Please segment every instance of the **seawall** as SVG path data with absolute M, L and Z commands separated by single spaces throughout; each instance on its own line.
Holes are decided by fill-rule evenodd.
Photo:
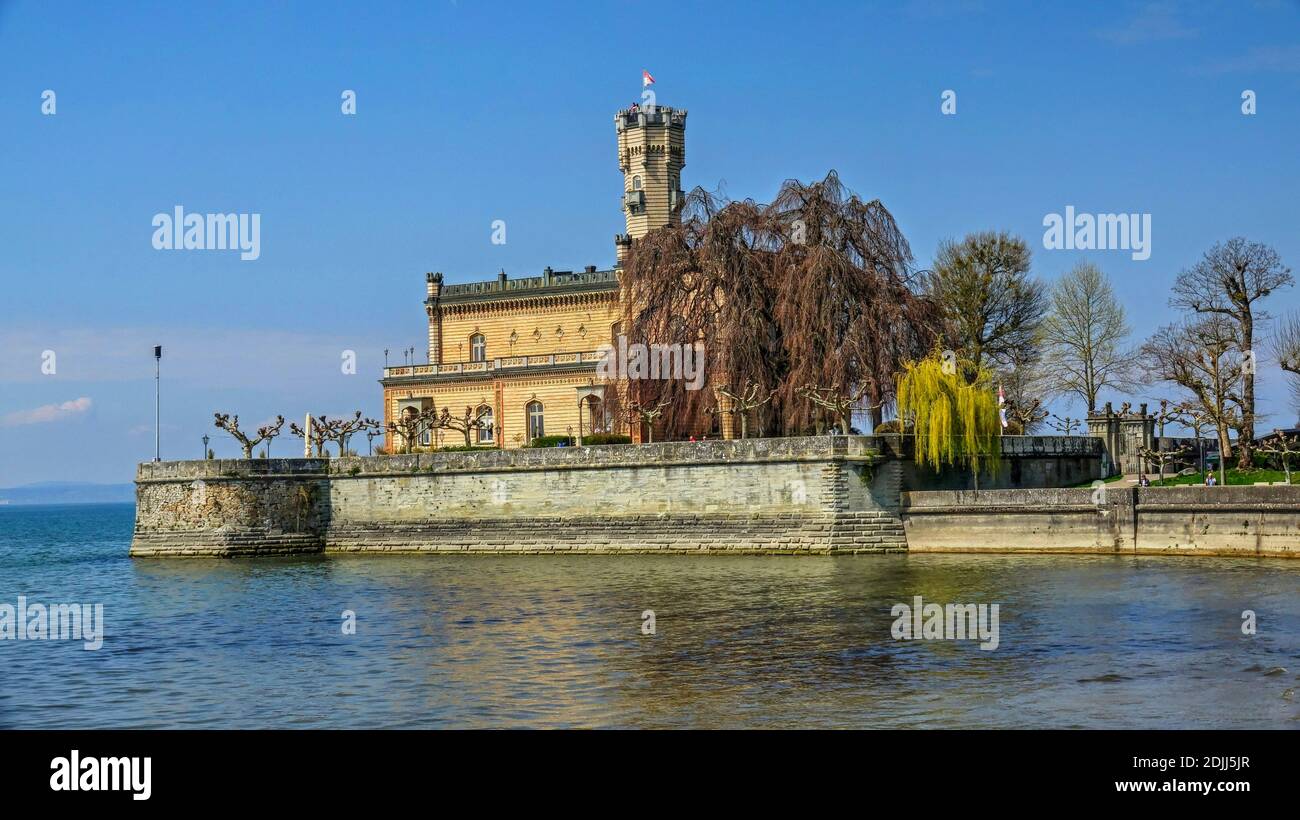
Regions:
M 456 452 L 340 459 L 264 459 L 142 463 L 137 472 L 137 513 L 132 556 L 228 556 L 318 553 L 672 553 L 826 554 L 900 552 L 1029 552 L 1300 556 L 1300 486 L 1067 488 L 1100 477 L 1101 442 L 1087 437 L 1028 437 L 1003 440 L 1004 455 L 994 473 L 981 475 L 977 492 L 970 474 L 949 470 L 938 473 L 914 464 L 901 438 L 852 436 Z
M 221 460 L 140 464 L 137 475 L 137 513 L 132 556 L 226 556 L 326 552 L 629 553 L 843 553 L 900 551 L 906 548 L 898 507 L 900 472 L 898 462 L 881 456 L 868 437 L 796 438 L 464 452 L 338 459 Z
M 1097 489 L 1004 489 L 975 492 L 910 491 L 902 493 L 900 513 L 911 552 L 1031 552 L 1300 557 L 1300 486 L 1233 486 L 1123 487 L 1108 485 Z

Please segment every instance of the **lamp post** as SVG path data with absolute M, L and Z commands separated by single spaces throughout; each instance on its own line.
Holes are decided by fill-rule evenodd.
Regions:
M 156 388 L 155 403 L 155 462 L 160 462 L 160 362 L 162 354 L 162 349 L 161 345 L 154 346 L 155 368 L 155 384 Z
M 208 452 L 209 436 L 206 434 L 202 436 L 203 448 L 203 460 L 208 460 Z

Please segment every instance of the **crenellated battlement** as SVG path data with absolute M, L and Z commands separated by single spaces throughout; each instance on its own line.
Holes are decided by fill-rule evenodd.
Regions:
M 686 118 L 688 113 L 686 109 L 677 109 L 667 106 L 642 107 L 635 105 L 616 113 L 614 119 L 617 131 L 621 132 L 626 129 L 641 128 L 649 126 L 666 126 L 684 129 Z

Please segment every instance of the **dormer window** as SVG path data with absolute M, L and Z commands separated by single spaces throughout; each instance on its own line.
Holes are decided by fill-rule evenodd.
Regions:
M 470 337 L 471 359 L 472 362 L 481 362 L 486 361 L 486 346 L 485 337 L 481 334 L 476 333 Z

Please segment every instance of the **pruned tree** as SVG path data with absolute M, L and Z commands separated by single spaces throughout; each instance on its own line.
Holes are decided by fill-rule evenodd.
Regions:
M 1256 449 L 1260 452 L 1277 456 L 1283 468 L 1287 484 L 1291 484 L 1291 473 L 1289 465 L 1289 458 L 1300 452 L 1300 436 L 1285 433 L 1281 430 L 1275 429 L 1272 435 L 1261 442 Z
M 431 406 L 420 409 L 413 407 L 403 408 L 397 415 L 395 419 L 387 424 L 387 430 L 398 440 L 401 451 L 408 454 L 414 451 L 424 434 L 438 424 L 438 413 L 435 407 Z
M 627 405 L 624 415 L 629 425 L 639 422 L 645 426 L 648 436 L 648 443 L 653 443 L 654 435 L 654 426 L 656 419 L 662 415 L 665 409 L 671 404 L 665 399 L 654 405 L 643 405 L 637 402 L 632 402 Z
M 1049 426 L 1063 435 L 1069 436 L 1074 434 L 1074 430 L 1082 428 L 1083 420 L 1069 417 L 1069 416 L 1062 417 L 1055 414 L 1050 414 L 1050 419 Z
M 1138 448 L 1139 455 L 1148 464 L 1157 464 L 1159 481 L 1163 482 L 1166 464 L 1175 464 L 1183 460 L 1190 452 L 1190 448 L 1184 445 L 1173 449 L 1153 448 L 1142 446 Z
M 1169 325 L 1160 329 L 1141 348 L 1142 361 L 1151 378 L 1176 385 L 1184 389 L 1214 427 L 1219 441 L 1220 484 L 1224 483 L 1224 465 L 1232 453 L 1229 431 L 1235 429 L 1242 430 L 1242 360 L 1238 353 L 1236 332 L 1230 321 L 1222 316 L 1206 316 L 1196 320 Z
M 321 458 L 329 457 L 326 445 L 330 440 L 332 431 L 331 422 L 324 416 L 310 418 L 310 430 L 304 429 L 294 422 L 290 424 L 290 433 L 299 438 L 307 440 L 309 444 L 314 444 L 316 457 Z
M 482 406 L 477 411 L 471 406 L 466 406 L 464 414 L 460 416 L 452 416 L 449 407 L 444 407 L 433 426 L 460 433 L 463 437 L 466 447 L 472 446 L 471 433 L 483 426 L 483 418 L 492 412 L 488 406 Z
M 1036 429 L 1047 416 L 1046 405 L 1052 398 L 1054 392 L 1052 384 L 1044 365 L 1040 346 L 1036 345 L 1029 348 L 1013 351 L 1008 356 L 1008 360 L 997 372 L 998 383 L 1004 394 L 1006 411 L 1009 422 L 1014 421 L 1018 424 L 1021 434 L 1029 435 L 1034 433 Z
M 1009 423 L 1014 423 L 1020 434 L 1031 435 L 1036 427 L 1040 424 L 1049 416 L 1049 412 L 1038 399 L 1033 399 L 1024 404 L 1009 400 L 1004 406 Z
M 1198 471 L 1203 473 L 1205 469 L 1204 459 L 1203 432 L 1214 427 L 1213 422 L 1209 414 L 1194 401 L 1183 401 L 1173 405 L 1171 409 L 1170 420 L 1192 431 L 1197 443 L 1198 465 Z
M 1039 326 L 1047 307 L 1043 285 L 1030 276 L 1030 251 L 1024 240 L 1005 232 L 969 233 L 961 242 L 945 241 L 941 244 L 932 269 L 926 279 L 926 290 L 936 304 L 947 338 L 962 358 L 969 360 L 975 369 L 987 367 L 995 370 L 1014 360 L 1028 360 L 1037 351 Z
M 1180 272 L 1175 281 L 1170 304 L 1209 317 L 1218 317 L 1226 321 L 1241 360 L 1238 374 L 1241 379 L 1238 467 L 1244 469 L 1251 467 L 1251 453 L 1256 418 L 1255 383 L 1255 333 L 1257 324 L 1269 317 L 1256 304 L 1273 292 L 1294 283 L 1290 270 L 1272 247 L 1240 237 L 1234 237 L 1225 242 L 1216 244 L 1193 266 Z
M 274 424 L 262 426 L 257 431 L 256 436 L 251 438 L 239 429 L 239 415 L 232 416 L 218 412 L 214 414 L 216 427 L 230 434 L 241 445 L 244 459 L 251 459 L 254 448 L 264 441 L 268 442 L 280 434 L 284 421 L 283 416 L 277 416 Z
M 1050 298 L 1051 311 L 1043 322 L 1042 333 L 1046 349 L 1047 369 L 1055 392 L 1076 396 L 1083 401 L 1089 413 L 1096 412 L 1099 392 L 1105 388 L 1120 390 L 1131 387 L 1133 353 L 1123 346 L 1130 332 L 1123 306 L 1119 302 L 1108 280 L 1099 268 L 1087 262 L 1080 262 L 1052 286 Z
M 740 434 L 740 439 L 746 439 L 748 434 L 748 421 L 751 413 L 770 401 L 775 394 L 776 390 L 770 390 L 764 395 L 760 385 L 756 383 L 750 383 L 743 389 L 735 392 L 728 386 L 719 386 L 715 388 L 717 394 L 728 399 L 730 407 L 724 411 L 719 403 L 719 412 L 727 412 L 739 420 Z
M 379 421 L 363 417 L 362 411 L 357 410 L 351 418 L 333 420 L 325 424 L 322 433 L 325 439 L 338 444 L 340 456 L 346 456 L 348 452 L 348 442 L 353 435 L 370 431 L 377 431 L 383 426 Z M 321 421 L 326 421 L 322 416 Z

